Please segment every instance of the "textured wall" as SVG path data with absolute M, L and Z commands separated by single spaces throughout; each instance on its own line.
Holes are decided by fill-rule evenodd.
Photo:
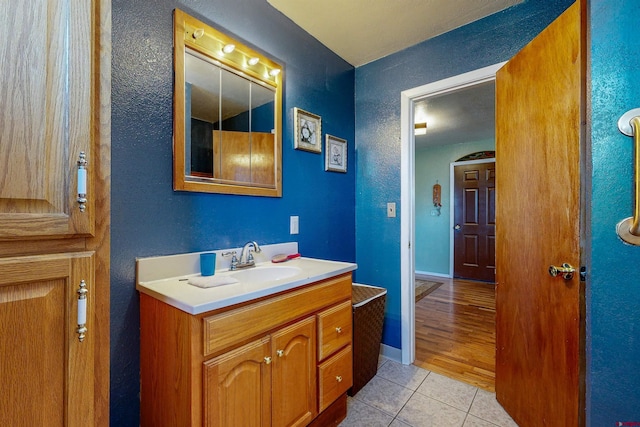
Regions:
M 591 0 L 591 37 L 591 109 L 590 113 L 592 161 L 591 240 L 592 254 L 590 277 L 587 288 L 587 406 L 588 426 L 611 426 L 621 422 L 640 422 L 640 256 L 640 247 L 627 245 L 618 238 L 615 229 L 617 223 L 633 213 L 633 139 L 618 132 L 617 122 L 621 115 L 631 109 L 640 108 L 640 49 L 638 45 L 638 31 L 640 20 L 637 13 L 629 13 L 639 7 L 636 0 Z
M 415 155 L 415 267 L 416 271 L 448 275 L 450 270 L 450 170 L 450 164 L 463 156 L 479 151 L 490 150 L 495 150 L 495 144 L 493 140 L 431 147 L 416 150 Z M 434 208 L 432 200 L 432 189 L 437 180 L 441 186 L 442 196 L 441 216 L 431 216 L 431 212 Z
M 250 239 L 264 244 L 298 240 L 302 255 L 345 261 L 355 261 L 354 69 L 262 0 L 156 1 L 113 0 L 112 144 L 111 365 L 111 424 L 119 426 L 139 426 L 139 305 L 135 285 L 135 257 L 141 257 L 240 246 Z M 257 46 L 284 66 L 283 198 L 272 198 L 175 192 L 172 188 L 172 13 L 174 8 L 180 8 L 251 45 Z M 322 132 L 348 139 L 348 174 L 324 172 L 324 155 L 293 150 L 292 107 L 299 107 L 322 116 Z M 289 215 L 300 216 L 300 235 L 289 236 Z
M 356 69 L 356 141 L 357 159 L 356 254 L 359 267 L 356 276 L 359 282 L 382 286 L 388 289 L 384 343 L 397 348 L 401 347 L 400 243 L 400 215 L 395 218 L 386 218 L 386 202 L 400 202 L 400 93 L 405 90 L 501 62 L 509 59 L 571 4 L 572 0 L 531 0 Z

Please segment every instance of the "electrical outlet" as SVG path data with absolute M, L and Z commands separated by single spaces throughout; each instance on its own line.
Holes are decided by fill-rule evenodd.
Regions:
M 297 216 L 290 216 L 290 235 L 299 234 L 299 217 Z
M 387 217 L 393 218 L 396 217 L 396 203 L 394 202 L 390 202 L 388 203 L 387 204 Z

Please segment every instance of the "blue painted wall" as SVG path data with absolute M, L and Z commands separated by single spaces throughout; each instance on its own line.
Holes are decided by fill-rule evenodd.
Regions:
M 458 144 L 429 147 L 415 150 L 415 272 L 449 275 L 450 269 L 450 200 L 450 164 L 465 155 L 480 151 L 495 150 L 495 140 L 486 140 Z M 441 187 L 441 216 L 432 216 L 431 212 L 434 208 L 432 200 L 432 189 L 437 180 Z
M 385 343 L 400 348 L 399 218 L 385 218 L 386 201 L 400 202 L 400 91 L 509 59 L 572 2 L 568 0 L 527 2 L 355 70 L 265 3 L 254 0 L 169 1 L 141 2 L 113 0 L 112 152 L 111 357 L 111 425 L 137 426 L 139 422 L 139 344 L 138 299 L 135 289 L 134 257 L 238 246 L 250 238 L 264 244 L 292 240 L 288 233 L 288 215 L 300 215 L 300 249 L 304 255 L 359 262 L 357 280 L 389 288 Z M 592 202 L 588 224 L 592 232 L 587 243 L 593 254 L 587 291 L 587 424 L 595 426 L 640 420 L 639 364 L 640 342 L 640 249 L 622 244 L 615 235 L 615 223 L 632 213 L 632 141 L 618 132 L 615 123 L 623 112 L 640 106 L 640 53 L 635 30 L 640 27 L 633 0 L 591 0 L 591 74 Z M 177 6 L 260 48 L 285 66 L 284 197 L 279 199 L 172 192 L 171 161 L 172 85 L 171 12 Z M 292 150 L 292 109 L 295 105 L 323 117 L 323 131 L 349 140 L 349 174 L 324 173 L 321 155 Z
M 591 273 L 587 288 L 587 411 L 588 426 L 613 426 L 620 422 L 640 422 L 640 248 L 625 244 L 615 235 L 616 224 L 633 213 L 633 139 L 619 132 L 616 124 L 621 115 L 631 109 L 640 108 L 640 55 L 639 38 L 640 18 L 636 12 L 639 4 L 634 0 L 592 0 L 590 9 L 591 53 L 591 109 L 590 114 L 592 161 L 591 236 L 590 243 L 592 250 Z
M 336 260 L 355 261 L 354 69 L 270 6 L 266 1 L 246 0 L 173 1 L 169 0 L 147 1 L 113 0 L 112 111 L 111 336 L 111 425 L 136 427 L 139 423 L 139 302 L 135 288 L 135 257 L 142 257 L 240 246 L 250 239 L 263 244 L 298 240 L 302 255 Z M 284 66 L 283 198 L 272 198 L 175 192 L 172 188 L 172 11 L 177 7 L 260 49 Z M 348 140 L 348 174 L 324 172 L 324 155 L 293 150 L 292 107 L 299 107 L 322 116 L 322 131 Z M 289 236 L 289 215 L 300 216 L 300 235 Z
M 571 4 L 574 0 L 552 0 L 536 1 L 530 0 L 513 7 L 356 69 L 356 145 L 357 157 L 356 200 L 356 254 L 359 267 L 356 276 L 359 282 L 382 286 L 388 289 L 383 343 L 397 348 L 401 348 L 400 248 L 400 214 L 395 218 L 386 218 L 386 202 L 400 202 L 400 93 L 405 90 L 508 60 Z

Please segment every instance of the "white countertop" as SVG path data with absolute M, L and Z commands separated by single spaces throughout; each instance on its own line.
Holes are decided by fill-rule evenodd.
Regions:
M 358 264 L 343 262 L 331 261 L 302 257 L 282 263 L 260 262 L 256 266 L 245 270 L 229 271 L 228 269 L 216 270 L 215 276 L 231 275 L 253 269 L 257 271 L 262 268 L 297 267 L 301 271 L 284 279 L 266 281 L 253 279 L 246 279 L 236 283 L 207 288 L 201 288 L 188 284 L 188 278 L 201 275 L 199 273 L 182 275 L 152 280 L 142 280 L 139 274 L 136 289 L 188 313 L 195 315 L 288 290 L 355 270 Z

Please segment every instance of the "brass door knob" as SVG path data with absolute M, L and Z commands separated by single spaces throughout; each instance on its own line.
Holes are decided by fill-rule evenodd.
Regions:
M 335 328 L 337 333 L 340 334 L 342 333 L 342 329 L 341 327 L 337 327 Z
M 343 379 L 342 376 L 336 376 L 336 379 L 338 383 L 342 382 Z
M 282 350 L 277 350 L 276 352 L 278 357 L 283 357 L 284 353 L 284 351 Z
M 265 359 L 264 360 L 265 364 L 267 364 L 267 365 L 271 363 L 272 359 L 271 357 L 267 356 L 263 358 Z
M 552 277 L 556 277 L 560 275 L 566 280 L 570 280 L 573 278 L 573 274 L 576 270 L 570 264 L 564 263 L 561 267 L 557 267 L 552 265 L 549 268 L 549 273 Z

